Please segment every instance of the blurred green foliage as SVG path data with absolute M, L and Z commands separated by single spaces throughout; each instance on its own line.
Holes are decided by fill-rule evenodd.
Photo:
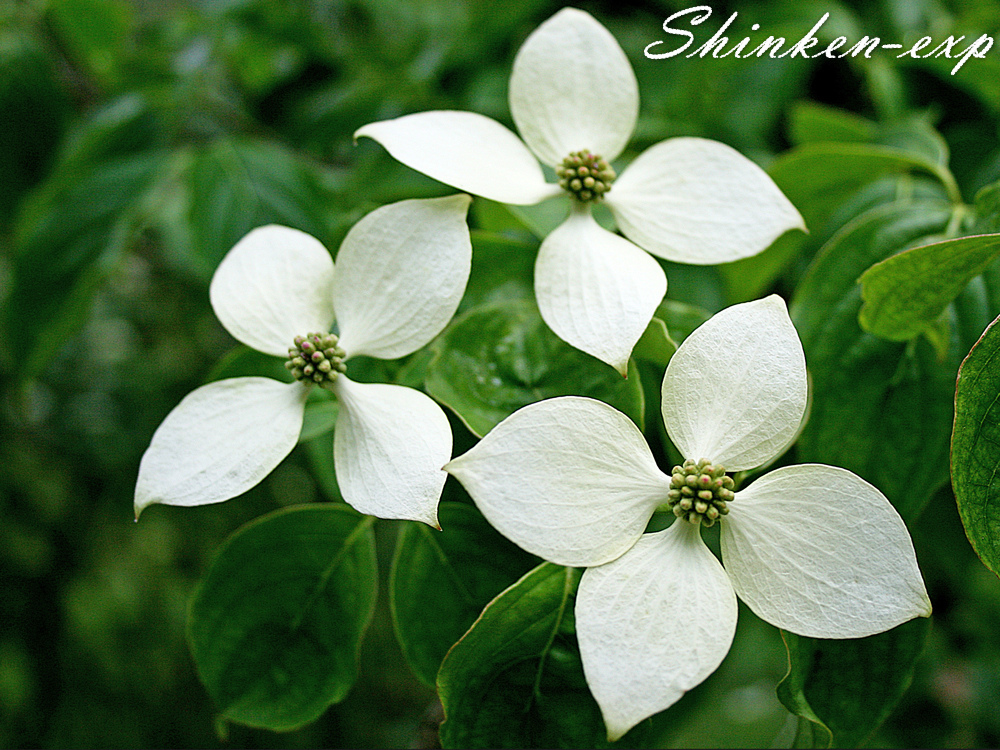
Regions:
M 235 346 L 208 307 L 207 283 L 219 259 L 249 228 L 273 221 L 306 230 L 334 249 L 357 218 L 386 201 L 444 194 L 448 189 L 396 163 L 372 141 L 352 143 L 352 132 L 371 121 L 427 109 L 471 109 L 511 125 L 505 92 L 512 56 L 528 33 L 563 5 L 546 0 L 481 2 L 470 0 L 1 0 L 0 10 L 0 370 L 3 376 L 0 457 L 0 747 L 432 747 L 441 710 L 433 691 L 405 665 L 382 594 L 361 651 L 361 676 L 347 697 L 306 728 L 282 735 L 218 722 L 212 701 L 196 677 L 185 639 L 188 601 L 224 539 L 246 522 L 281 507 L 339 496 L 328 465 L 308 440 L 262 484 L 237 501 L 200 508 L 157 508 L 133 525 L 131 497 L 140 456 L 163 417 L 191 389 L 217 375 L 216 363 Z M 711 310 L 770 291 L 834 296 L 854 311 L 833 329 L 796 317 L 812 367 L 823 357 L 848 358 L 850 365 L 816 405 L 799 456 L 823 453 L 844 438 L 859 410 L 840 407 L 857 396 L 867 419 L 881 420 L 884 394 L 857 393 L 854 373 L 883 368 L 895 391 L 928 386 L 919 374 L 945 356 L 954 368 L 991 320 L 974 301 L 997 299 L 996 262 L 949 308 L 961 337 L 948 344 L 873 342 L 857 325 L 858 275 L 900 244 L 879 245 L 878 233 L 897 221 L 911 241 L 945 230 L 948 197 L 970 204 L 979 189 L 1000 179 L 1000 51 L 970 62 L 955 76 L 946 60 L 899 60 L 887 53 L 864 59 L 646 59 L 642 54 L 668 15 L 691 4 L 669 0 L 630 3 L 580 2 L 615 34 L 636 70 L 643 104 L 631 154 L 671 135 L 701 135 L 728 143 L 768 168 L 793 200 L 812 193 L 831 197 L 808 217 L 811 234 L 774 247 L 737 270 L 669 266 L 670 298 Z M 933 625 L 909 691 L 869 744 L 888 747 L 1000 745 L 1000 586 L 971 550 L 947 486 L 947 445 L 924 445 L 920 428 L 950 420 L 951 381 L 939 369 L 923 413 L 889 413 L 913 429 L 912 444 L 874 443 L 872 461 L 913 461 L 909 486 L 883 486 L 908 518 L 935 610 Z M 793 736 L 773 689 L 788 668 L 780 635 L 741 608 L 736 644 L 722 668 L 656 721 L 654 741 L 673 746 L 766 746 Z M 771 34 L 798 38 L 829 10 L 826 34 L 877 35 L 909 44 L 924 34 L 1000 34 L 1000 5 L 993 0 L 860 0 L 822 3 L 783 0 L 769 4 L 717 3 L 708 29 L 736 10 Z M 388 588 L 397 523 L 376 524 L 382 592 Z M 822 245 L 860 241 L 872 255 L 846 268 Z M 494 229 L 511 221 L 477 198 L 472 229 Z M 647 414 L 655 414 L 657 377 L 642 373 Z M 848 191 L 822 181 L 832 162 L 847 173 Z M 872 224 L 843 224 L 873 206 L 889 217 Z M 414 358 L 392 374 L 403 382 L 429 363 Z M 844 155 L 865 143 L 862 181 Z M 457 454 L 475 439 L 455 418 Z M 523 241 L 534 217 L 526 214 L 512 240 Z M 421 541 L 406 531 L 406 553 L 416 555 Z M 470 292 L 489 302 L 494 283 Z M 515 282 L 505 299 L 525 297 Z M 934 179 L 946 168 L 955 185 Z M 446 499 L 462 492 L 449 481 Z

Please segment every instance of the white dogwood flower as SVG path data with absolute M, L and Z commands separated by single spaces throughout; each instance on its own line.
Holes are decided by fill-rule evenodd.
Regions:
M 499 123 L 483 115 L 460 111 L 431 111 L 368 124 L 354 134 L 373 138 L 401 163 L 464 191 L 507 204 L 533 204 L 567 191 L 572 206 L 568 218 L 543 241 L 535 266 L 535 291 L 542 318 L 561 339 L 625 372 L 632 348 L 645 329 L 666 291 L 666 277 L 660 265 L 639 248 L 665 259 L 692 264 L 717 264 L 755 255 L 789 229 L 804 226 L 800 215 L 763 170 L 733 149 L 715 141 L 690 137 L 668 139 L 645 150 L 617 178 L 609 163 L 622 153 L 635 127 L 639 108 L 638 85 L 630 63 L 613 36 L 587 12 L 565 7 L 530 34 L 515 57 L 509 88 L 510 111 L 523 140 Z M 590 211 L 597 200 L 607 204 L 626 239 L 599 226 Z M 555 168 L 559 184 L 547 183 L 538 161 Z
M 555 398 L 526 406 L 496 426 L 476 446 L 444 467 L 462 482 L 488 520 L 512 541 L 549 561 L 568 566 L 586 566 L 576 597 L 576 628 L 587 682 L 603 713 L 610 740 L 617 739 L 643 719 L 666 708 L 713 672 L 729 650 L 737 622 L 737 595 L 763 620 L 799 635 L 834 639 L 866 637 L 931 611 L 908 531 L 892 505 L 877 489 L 846 469 L 816 464 L 785 466 L 767 473 L 737 492 L 727 472 L 754 469 L 779 456 L 795 437 L 806 408 L 807 380 L 803 349 L 781 298 L 775 296 L 725 309 L 698 328 L 681 344 L 667 367 L 662 386 L 662 414 L 669 436 L 687 461 L 667 475 L 659 469 L 641 433 L 628 417 L 602 402 L 580 397 Z M 720 524 L 722 565 L 702 540 L 700 526 Z M 662 532 L 643 533 L 656 509 L 672 509 L 677 519 Z
M 346 235 L 335 263 L 321 242 L 300 230 L 272 225 L 252 230 L 232 248 L 215 271 L 210 287 L 210 301 L 219 320 L 237 340 L 259 351 L 284 358 L 296 381 L 288 383 L 265 377 L 241 377 L 214 382 L 196 389 L 171 411 L 155 433 L 141 461 L 135 494 L 135 516 L 152 503 L 191 506 L 219 502 L 235 497 L 261 482 L 290 452 L 300 436 L 307 394 L 316 385 L 334 392 L 340 404 L 332 447 L 337 478 L 345 500 L 360 512 L 384 518 L 418 520 L 437 527 L 437 506 L 447 474 L 440 468 L 451 457 L 452 433 L 443 410 L 425 394 L 402 385 L 358 383 L 345 376 L 345 361 L 356 354 L 392 360 L 415 351 L 435 337 L 451 319 L 464 292 L 471 266 L 471 244 L 466 221 L 469 195 L 430 200 L 409 200 L 382 207 L 362 218 Z M 329 333 L 336 320 L 338 334 Z

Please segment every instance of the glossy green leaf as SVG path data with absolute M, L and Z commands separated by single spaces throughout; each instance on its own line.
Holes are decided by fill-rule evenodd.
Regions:
M 513 748 L 582 747 L 607 747 L 606 732 L 598 707 L 586 685 L 575 637 L 573 610 L 576 589 L 582 570 L 542 563 L 492 601 L 465 636 L 449 652 L 438 675 L 438 690 L 446 716 L 440 728 L 440 740 L 444 748 L 471 747 Z M 644 726 L 620 739 L 620 746 L 633 747 Z
M 570 346 L 555 336 L 542 320 L 532 298 L 487 304 L 474 308 L 455 320 L 436 342 L 437 354 L 428 367 L 426 386 L 430 395 L 453 410 L 475 435 L 480 437 L 518 408 L 542 399 L 563 395 L 589 396 L 606 402 L 623 412 L 639 425 L 643 424 L 643 395 L 635 362 L 630 362 L 627 378 L 623 379 L 613 368 Z
M 797 747 L 859 747 L 885 721 L 911 682 L 916 661 L 922 652 L 930 629 L 930 619 L 918 618 L 884 633 L 861 639 L 828 640 L 806 638 L 782 631 L 789 657 L 790 671 L 778 686 L 778 697 L 792 713 L 806 720 L 805 732 L 801 723 Z
M 936 176 L 944 182 L 951 178 L 936 162 L 889 147 L 868 144 L 823 142 L 806 144 L 793 149 L 779 157 L 768 169 L 768 173 L 801 213 L 810 232 L 820 231 L 834 210 L 861 187 L 887 174 L 909 172 L 923 172 Z
M 919 159 L 924 159 L 939 166 L 939 175 L 947 181 L 951 181 L 948 165 L 950 154 L 947 142 L 943 137 L 927 120 L 926 116 L 912 115 L 882 126 L 876 140 L 880 145 L 901 150 Z
M 862 328 L 881 337 L 897 341 L 906 340 L 928 329 L 940 316 L 945 307 L 957 296 L 973 277 L 977 276 L 1000 255 L 1000 233 L 953 239 L 909 249 L 874 265 L 861 276 L 863 306 L 858 317 Z
M 947 361 L 940 362 L 936 351 L 923 339 L 908 345 L 891 342 L 862 331 L 856 318 L 862 302 L 857 279 L 866 268 L 929 235 L 941 232 L 950 215 L 950 205 L 933 200 L 889 204 L 870 211 L 847 225 L 825 245 L 796 291 L 790 309 L 802 341 L 812 379 L 813 400 L 809 420 L 797 444 L 799 460 L 841 466 L 860 475 L 884 492 L 904 518 L 912 518 L 939 484 L 947 479 L 947 454 L 958 351 L 954 341 Z
M 995 573 L 1000 574 L 1000 317 L 988 327 L 962 364 L 958 376 L 955 398 L 955 416 L 951 447 L 951 474 L 958 510 L 971 545 L 985 565 Z
M 406 523 L 398 536 L 390 580 L 390 604 L 397 636 L 404 654 L 416 675 L 432 688 L 441 663 L 451 646 L 461 638 L 492 599 L 539 562 L 538 558 L 522 550 L 495 531 L 471 504 L 444 502 L 439 507 L 440 532 L 422 523 Z
M 372 616 L 377 594 L 377 580 L 372 519 L 341 505 L 318 504 L 281 509 L 246 525 L 226 541 L 192 597 L 188 622 L 188 639 L 199 675 L 224 719 L 277 731 L 289 730 L 315 720 L 330 705 L 344 698 L 357 676 L 359 645 Z
M 788 115 L 789 121 L 788 130 L 790 140 L 796 145 L 818 142 L 848 142 L 861 143 L 870 142 L 876 137 L 878 129 L 876 123 L 852 112 L 812 102 L 799 102 L 790 108 Z

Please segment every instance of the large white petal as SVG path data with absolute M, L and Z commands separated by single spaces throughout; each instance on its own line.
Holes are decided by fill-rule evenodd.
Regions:
M 613 36 L 587 12 L 566 7 L 550 18 L 529 35 L 515 57 L 510 83 L 509 94 L 512 117 L 524 140 L 543 162 L 556 167 L 571 152 L 587 149 L 609 161 L 621 154 L 636 124 L 639 102 L 638 85 L 629 61 Z
M 219 320 L 236 339 L 261 352 L 285 357 L 296 336 L 329 331 L 333 321 L 332 289 L 334 264 L 330 254 L 318 240 L 300 230 L 274 225 L 255 228 L 240 240 L 225 256 L 214 274 L 209 290 L 211 303 Z
M 615 559 L 632 546 L 642 533 L 657 504 L 665 501 L 670 479 L 660 472 L 640 431 L 628 417 L 601 401 L 573 396 L 545 400 L 523 407 L 497 425 L 473 448 L 444 467 L 461 481 L 491 524 L 519 546 L 553 563 L 574 566 L 596 565 Z
M 521 140 L 507 128 L 490 118 L 475 113 L 459 111 L 429 111 L 365 125 L 354 134 L 355 139 L 366 136 L 376 140 L 398 161 L 439 181 L 470 193 L 503 203 L 523 205 L 533 204 L 562 192 L 557 185 L 547 183 L 538 161 Z
M 542 318 L 557 335 L 571 345 L 613 366 L 624 376 L 632 349 L 647 327 L 654 312 L 666 292 L 666 276 L 657 261 L 630 242 L 598 225 L 587 209 L 575 209 L 569 218 L 544 240 L 537 256 L 535 268 L 535 291 Z
M 804 229 L 804 222 L 796 209 L 762 169 L 735 150 L 721 143 L 701 138 L 673 138 L 652 146 L 627 166 L 605 198 L 624 234 L 649 252 L 669 260 L 692 264 L 718 264 L 752 256 L 767 248 L 777 238 L 791 228 Z
M 185 506 L 194 506 L 224 501 L 239 495 L 258 484 L 288 455 L 297 442 L 303 421 L 305 400 L 309 388 L 300 383 L 284 383 L 265 377 L 247 377 L 217 381 L 201 387 L 186 396 L 168 415 L 156 431 L 140 463 L 134 501 L 136 517 L 147 506 L 154 503 Z
M 662 415 L 669 435 L 684 457 L 696 460 L 703 458 L 724 466 L 727 471 L 738 471 L 761 466 L 785 449 L 798 429 L 807 402 L 807 379 L 803 349 L 782 298 L 772 295 L 764 299 L 735 305 L 717 313 L 686 338 L 668 363 L 662 386 Z
M 676 521 L 664 531 L 643 536 L 632 549 L 613 562 L 584 571 L 575 604 L 576 628 L 587 682 L 602 711 L 610 742 L 619 738 L 638 722 L 674 704 L 685 692 L 702 682 L 718 667 L 732 645 L 737 619 L 737 601 L 726 572 L 702 540 L 698 528 L 684 521 Z
M 820 638 L 859 638 L 882 632 L 918 616 L 930 616 L 931 608 L 906 526 L 890 503 L 877 489 L 845 469 L 822 465 L 795 465 L 771 471 L 738 493 L 721 525 L 722 558 L 738 594 L 758 616 L 776 626 L 804 636 Z
M 336 379 L 334 389 L 341 405 L 335 429 L 334 448 L 335 468 L 339 485 L 346 501 L 359 512 L 383 518 L 420 521 L 438 528 L 437 507 L 447 474 L 441 469 L 451 456 L 452 436 L 450 425 L 442 409 L 429 397 L 414 389 L 398 385 L 357 383 L 342 375 Z
M 461 299 L 470 273 L 472 250 L 466 215 L 471 198 L 463 194 L 426 200 L 407 200 L 384 206 L 368 214 L 353 226 L 344 239 L 337 257 L 337 271 L 334 279 L 333 298 L 341 345 L 350 357 L 362 354 L 387 359 L 401 357 L 422 347 L 437 335 L 451 319 Z

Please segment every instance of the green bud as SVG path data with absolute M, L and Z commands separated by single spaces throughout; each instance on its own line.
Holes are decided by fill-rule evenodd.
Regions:
M 305 336 L 296 336 L 294 340 L 296 346 L 289 349 L 289 357 L 285 365 L 296 380 L 321 384 L 333 382 L 339 374 L 346 371 L 346 365 L 343 361 L 347 354 L 338 345 L 338 337 L 333 334 L 311 333 Z
M 682 465 L 672 467 L 670 487 L 667 492 L 667 503 L 676 517 L 684 519 L 693 524 L 700 523 L 710 528 L 717 520 L 729 513 L 728 504 L 735 498 L 733 479 L 725 474 L 724 467 L 715 465 L 703 458 L 696 462 L 691 459 L 685 460 Z
M 584 203 L 598 201 L 611 189 L 611 184 L 616 177 L 615 172 L 603 158 L 585 150 L 569 154 L 556 169 L 559 186 L 570 193 L 575 200 Z

